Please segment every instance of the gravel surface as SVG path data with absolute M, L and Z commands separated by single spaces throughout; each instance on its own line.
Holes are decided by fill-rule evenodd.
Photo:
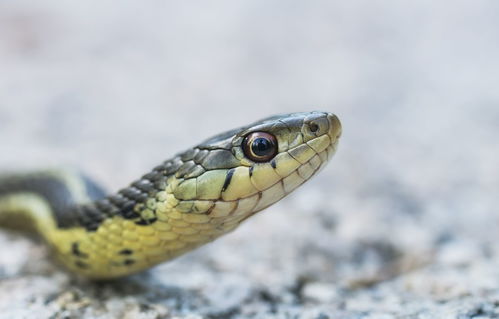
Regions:
M 273 114 L 317 109 L 335 112 L 343 122 L 344 132 L 338 153 L 328 168 L 297 192 L 244 224 L 237 231 L 188 255 L 147 272 L 118 281 L 98 284 L 74 278 L 52 264 L 50 253 L 41 244 L 12 232 L 0 231 L 0 318 L 221 318 L 360 319 L 499 318 L 499 215 L 498 208 L 499 164 L 499 1 L 436 1 L 227 1 L 17 1 L 0 1 L 0 169 L 21 170 L 61 166 L 76 167 L 88 173 L 113 192 L 163 160 L 213 134 Z

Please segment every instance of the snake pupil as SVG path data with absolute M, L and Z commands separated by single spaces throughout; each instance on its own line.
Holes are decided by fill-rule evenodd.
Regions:
M 272 145 L 271 145 L 270 141 L 264 138 L 258 138 L 253 141 L 252 148 L 253 153 L 259 156 L 263 156 L 267 155 L 268 151 L 271 150 Z
M 276 138 L 272 135 L 268 133 L 264 132 L 254 132 L 247 135 L 243 143 L 243 149 L 246 156 L 250 159 L 256 162 L 263 162 L 271 160 L 277 153 L 277 143 Z

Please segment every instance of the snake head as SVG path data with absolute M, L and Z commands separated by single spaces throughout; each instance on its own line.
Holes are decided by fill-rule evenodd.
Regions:
M 178 202 L 176 209 L 184 213 L 202 213 L 214 218 L 229 219 L 237 222 L 273 204 L 308 180 L 325 165 L 335 152 L 341 132 L 341 124 L 335 115 L 325 112 L 308 112 L 274 116 L 256 122 L 247 126 L 222 133 L 207 140 L 190 150 L 177 156 L 180 166 L 170 182 L 170 192 Z

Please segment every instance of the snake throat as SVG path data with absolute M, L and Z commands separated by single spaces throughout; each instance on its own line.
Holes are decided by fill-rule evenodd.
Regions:
M 0 226 L 16 227 L 16 221 L 35 230 L 53 249 L 60 262 L 75 273 L 95 279 L 106 279 L 129 275 L 175 257 L 211 241 L 235 229 L 243 221 L 286 196 L 321 170 L 335 152 L 341 132 L 341 124 L 334 114 L 323 112 L 308 112 L 275 116 L 217 135 L 186 151 L 178 154 L 156 167 L 126 188 L 108 196 L 95 184 L 80 174 L 62 170 L 23 174 L 14 174 L 0 177 Z M 277 141 L 271 159 L 260 162 L 252 160 L 244 151 L 247 135 L 263 132 L 260 136 L 272 136 Z

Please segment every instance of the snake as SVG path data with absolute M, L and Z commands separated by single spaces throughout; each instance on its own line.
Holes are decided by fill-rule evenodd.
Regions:
M 103 189 L 84 174 L 70 169 L 50 169 L 28 172 L 8 172 L 0 175 L 0 227 L 17 230 L 32 234 L 48 245 L 58 264 L 75 275 L 97 280 L 106 280 L 134 274 L 184 254 L 236 229 L 243 221 L 282 199 L 321 170 L 336 151 L 342 129 L 338 117 L 332 113 L 315 111 L 277 115 L 217 135 L 164 161 L 128 186 L 113 194 L 106 194 Z

